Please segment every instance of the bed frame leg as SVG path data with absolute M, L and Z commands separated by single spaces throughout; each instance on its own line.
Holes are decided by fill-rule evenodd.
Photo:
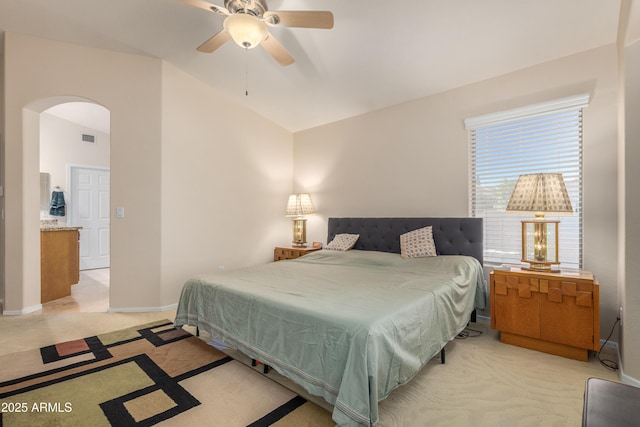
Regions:
M 475 308 L 471 313 L 470 322 L 476 323 L 477 319 L 477 312 Z M 444 346 L 441 350 L 440 354 L 441 364 L 445 364 L 445 350 Z
M 255 359 L 251 359 L 251 366 L 255 367 L 256 366 L 259 364 L 263 364 L 263 372 L 264 374 L 268 374 L 271 368 L 270 366 L 259 361 Z
M 196 336 L 200 337 L 198 336 L 200 336 L 199 329 L 200 328 L 196 327 Z

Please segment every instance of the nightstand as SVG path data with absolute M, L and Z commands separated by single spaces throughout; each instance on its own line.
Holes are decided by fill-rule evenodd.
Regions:
M 525 270 L 513 266 L 508 270 L 494 270 L 490 276 L 490 304 L 491 328 L 500 331 L 500 342 L 507 343 L 587 362 L 590 350 L 599 351 L 600 329 L 599 284 L 591 272 L 580 270 L 564 270 L 559 273 L 549 273 Z
M 320 250 L 322 248 L 304 247 L 306 248 L 292 247 L 276 247 L 274 250 L 274 261 L 287 260 L 295 259 L 306 254 Z

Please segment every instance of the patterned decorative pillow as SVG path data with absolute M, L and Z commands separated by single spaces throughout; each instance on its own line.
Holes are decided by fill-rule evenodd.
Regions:
M 333 240 L 324 248 L 331 250 L 345 251 L 349 250 L 354 247 L 355 244 L 359 237 L 359 234 L 349 234 L 346 233 L 342 234 L 336 234 Z
M 428 257 L 437 256 L 435 245 L 433 238 L 432 229 L 431 225 L 426 227 L 422 228 L 405 233 L 400 236 L 401 256 L 406 259 L 411 258 Z

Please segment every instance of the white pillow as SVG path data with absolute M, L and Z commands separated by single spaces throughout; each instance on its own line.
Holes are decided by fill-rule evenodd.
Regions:
M 426 227 L 422 228 L 405 233 L 400 236 L 401 256 L 406 259 L 411 258 L 428 257 L 437 256 L 431 225 Z
M 342 251 L 346 251 L 354 247 L 355 244 L 359 237 L 359 234 L 348 234 L 339 234 L 335 235 L 333 240 L 325 247 L 325 249 Z

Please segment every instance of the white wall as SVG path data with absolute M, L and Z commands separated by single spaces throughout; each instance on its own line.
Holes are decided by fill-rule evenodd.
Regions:
M 591 103 L 584 111 L 584 268 L 595 273 L 601 284 L 601 318 L 602 334 L 608 333 L 617 315 L 617 177 L 617 57 L 615 45 L 610 45 L 393 107 L 294 134 L 294 190 L 310 192 L 321 215 L 309 223 L 310 233 L 325 239 L 326 221 L 327 216 L 465 216 L 469 214 L 469 148 L 468 135 L 463 119 L 587 92 L 591 95 Z
M 638 213 L 640 209 L 640 190 L 638 186 L 640 182 L 640 172 L 638 168 L 638 159 L 640 159 L 640 124 L 637 119 L 640 112 L 640 81 L 637 77 L 640 72 L 640 40 L 626 47 L 625 52 L 626 91 L 625 116 L 626 139 L 625 148 L 625 224 L 624 236 L 625 264 L 624 276 L 626 285 L 623 289 L 620 298 L 620 305 L 623 309 L 623 320 L 621 346 L 621 355 L 625 369 L 625 375 L 638 379 L 640 385 L 640 364 L 638 356 L 640 352 L 640 314 L 637 309 L 640 305 L 640 287 L 638 286 L 640 274 L 640 256 L 638 252 L 638 243 L 640 239 L 640 224 L 638 220 Z
M 5 165 L 5 146 L 4 142 L 5 138 L 5 126 L 4 122 L 5 114 L 5 102 L 4 89 L 5 85 L 4 60 L 4 33 L 0 33 L 0 164 Z M 0 272 L 4 272 L 0 276 L 0 306 L 4 306 L 5 290 L 5 277 L 4 273 L 5 269 L 5 234 L 4 232 L 0 234 Z M 2 217 L 1 213 L 4 213 L 5 203 L 5 198 L 4 195 L 0 197 L 0 221 L 2 221 Z M 3 166 L 0 170 L 0 184 L 4 189 L 5 177 L 5 169 Z M 0 230 L 3 224 L 0 223 Z
M 640 211 L 640 172 L 638 165 L 640 158 L 640 83 L 640 17 L 640 11 L 636 10 L 633 32 L 635 35 L 624 48 L 624 123 L 625 138 L 623 142 L 625 153 L 622 159 L 624 174 L 622 180 L 624 202 L 622 206 L 624 219 L 621 231 L 624 255 L 622 264 L 623 286 L 620 297 L 620 305 L 623 309 L 623 323 L 621 327 L 621 355 L 624 379 L 634 378 L 636 386 L 640 386 L 640 314 L 640 304 L 640 254 L 638 250 L 638 242 L 640 242 L 640 223 L 638 219 Z
M 39 215 L 33 216 L 31 212 L 39 212 L 39 178 L 39 114 L 65 97 L 80 97 L 103 105 L 111 111 L 111 161 L 112 167 L 111 206 L 126 206 L 129 214 L 127 219 L 111 222 L 111 302 L 114 307 L 143 306 L 158 306 L 160 223 L 159 219 L 160 157 L 160 89 L 161 69 L 159 60 L 66 44 L 13 33 L 5 33 L 5 187 L 5 246 L 19 249 L 5 253 L 5 312 L 24 312 L 38 307 L 40 282 L 39 259 Z
M 4 119 L 6 124 L 5 171 L 6 217 L 2 225 L 6 251 L 5 313 L 20 313 L 38 309 L 40 282 L 39 257 L 39 113 L 63 100 L 89 100 L 104 106 L 111 111 L 111 208 L 125 207 L 125 218 L 111 220 L 111 308 L 115 310 L 157 309 L 175 304 L 184 279 L 188 275 L 222 265 L 231 268 L 272 259 L 276 236 L 285 235 L 288 223 L 283 214 L 292 179 L 292 135 L 240 106 L 230 104 L 204 85 L 156 59 L 83 47 L 5 32 L 6 89 Z
M 163 305 L 175 303 L 185 280 L 194 274 L 215 271 L 222 265 L 226 270 L 272 261 L 274 245 L 281 244 L 279 240 L 289 235 L 289 222 L 283 215 L 292 184 L 292 134 L 254 113 L 219 96 L 210 88 L 169 64 L 163 63 L 162 152 L 162 271 Z
M 58 185 L 65 193 L 65 199 L 71 202 L 68 191 L 68 165 L 81 165 L 85 166 L 109 168 L 110 162 L 110 135 L 102 132 L 79 125 L 44 112 L 40 116 L 40 172 L 49 173 L 51 189 Z M 91 143 L 82 141 L 82 134 L 95 135 L 95 142 Z M 68 216 L 63 218 L 55 217 L 60 221 L 65 222 Z M 47 217 L 47 210 L 43 217 Z

